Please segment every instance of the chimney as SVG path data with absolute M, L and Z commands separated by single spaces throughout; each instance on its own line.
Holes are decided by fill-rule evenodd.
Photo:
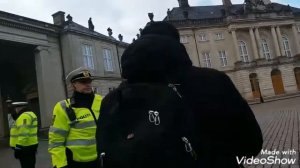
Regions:
M 225 15 L 227 16 L 230 15 L 230 9 L 232 5 L 231 0 L 222 0 L 225 11 Z
M 232 6 L 231 0 L 222 0 L 224 6 L 228 7 Z
M 59 11 L 57 12 L 52 15 L 54 24 L 57 25 L 63 25 L 65 21 L 65 12 Z
M 178 0 L 179 6 L 180 7 L 184 7 L 182 8 L 186 7 L 190 7 L 189 6 L 188 0 Z
M 188 19 L 188 11 L 183 11 L 183 15 L 185 19 Z

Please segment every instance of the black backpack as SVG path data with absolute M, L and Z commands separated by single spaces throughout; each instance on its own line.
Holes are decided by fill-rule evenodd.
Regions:
M 175 85 L 171 84 L 155 84 L 139 83 L 137 84 L 128 84 L 121 86 L 108 94 L 103 100 L 101 106 L 101 113 L 97 125 L 97 131 L 96 135 L 97 141 L 97 148 L 103 168 L 178 168 L 190 168 L 195 167 L 195 160 L 197 160 L 197 156 L 192 147 L 190 141 L 189 128 L 188 124 L 189 116 L 184 104 L 181 96 Z

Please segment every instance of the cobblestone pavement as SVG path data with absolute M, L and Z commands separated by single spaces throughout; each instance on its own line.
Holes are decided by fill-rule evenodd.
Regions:
M 261 104 L 251 105 L 251 106 L 260 125 L 263 132 L 264 141 L 263 148 L 265 150 L 271 151 L 276 149 L 280 153 L 275 155 L 260 154 L 257 158 L 260 158 L 262 162 L 269 156 L 273 156 L 279 158 L 283 158 L 296 159 L 295 164 L 260 164 L 256 165 L 252 164 L 245 164 L 245 168 L 299 168 L 300 163 L 299 158 L 300 144 L 299 146 L 300 134 L 300 97 L 296 97 L 298 98 L 294 98 L 269 102 Z M 39 145 L 37 157 L 37 161 L 36 168 L 51 168 L 50 156 L 47 151 L 47 141 L 41 141 Z M 19 162 L 14 159 L 12 151 L 10 148 L 0 148 L 0 167 L 11 168 L 16 168 L 20 167 Z M 282 150 L 283 151 L 291 152 L 288 154 L 282 154 Z M 288 151 L 295 149 L 296 154 L 292 151 Z
M 251 106 L 260 125 L 263 133 L 264 142 L 263 145 L 263 150 L 256 158 L 260 159 L 260 162 L 266 164 L 249 164 L 244 167 L 251 168 L 299 168 L 300 163 L 299 158 L 299 154 L 300 148 L 299 144 L 300 136 L 300 98 L 298 97 L 296 98 L 288 99 L 261 104 L 253 105 Z M 271 154 L 266 151 L 276 151 Z M 286 163 L 290 160 L 290 164 Z M 294 164 L 291 163 L 295 160 Z M 270 164 L 272 162 L 275 164 Z
M 47 147 L 48 141 L 40 141 L 39 144 L 36 160 L 36 168 L 52 168 L 51 164 L 50 155 L 48 154 Z M 19 163 L 19 161 L 14 158 L 13 151 L 12 149 L 8 147 L 9 148 L 1 148 L 0 151 L 0 168 L 19 168 L 21 167 Z

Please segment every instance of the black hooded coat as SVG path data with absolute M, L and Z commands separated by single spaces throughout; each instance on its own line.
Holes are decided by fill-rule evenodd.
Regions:
M 184 46 L 180 43 L 178 39 L 168 36 L 156 34 L 145 34 L 128 47 L 123 54 L 121 59 L 122 69 L 122 77 L 126 79 L 128 83 L 178 83 L 182 85 L 179 88 L 185 102 L 192 112 L 194 119 L 188 123 L 193 129 L 191 142 L 198 156 L 198 167 L 211 168 L 232 168 L 239 167 L 236 157 L 247 157 L 256 156 L 262 148 L 262 133 L 253 113 L 246 101 L 241 96 L 230 79 L 225 73 L 213 69 L 193 67 L 193 66 Z M 114 90 L 103 99 L 101 107 L 104 110 L 110 106 L 114 106 L 111 103 L 114 94 Z M 126 83 L 122 83 L 120 88 Z M 99 121 L 101 123 L 101 115 Z

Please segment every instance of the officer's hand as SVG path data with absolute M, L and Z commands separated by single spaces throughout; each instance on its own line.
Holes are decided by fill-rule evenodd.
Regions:
M 66 166 L 60 168 L 68 168 L 67 164 Z M 57 168 L 55 165 L 53 168 Z
M 21 155 L 21 149 L 15 149 L 14 152 L 14 157 L 17 159 L 19 159 Z

